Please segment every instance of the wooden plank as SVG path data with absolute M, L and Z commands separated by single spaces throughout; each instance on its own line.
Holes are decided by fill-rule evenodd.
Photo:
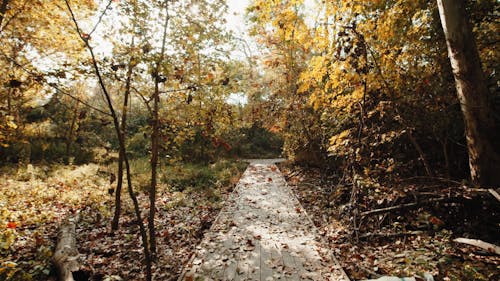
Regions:
M 285 267 L 282 255 L 278 246 L 275 242 L 270 248 L 271 259 L 272 263 L 273 273 L 272 278 L 273 276 L 273 280 L 287 280 L 287 278 L 284 272 Z
M 267 279 L 272 278 L 273 274 L 272 261 L 271 251 L 270 250 L 271 244 L 265 241 L 260 241 L 260 280 L 264 281 Z
M 251 251 L 247 253 L 249 254 L 247 261 L 248 269 L 247 280 L 260 280 L 260 274 L 261 268 L 260 263 L 261 249 L 261 245 L 259 240 L 253 240 L 252 242 L 255 248 Z
M 284 273 L 287 278 L 287 280 L 298 281 L 296 280 L 301 280 L 298 273 L 298 269 L 294 258 L 287 249 L 282 249 L 281 254 L 283 259 L 284 267 Z

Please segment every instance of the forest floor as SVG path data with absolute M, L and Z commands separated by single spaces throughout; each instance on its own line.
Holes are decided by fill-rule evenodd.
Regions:
M 352 280 L 360 280 L 388 275 L 401 277 L 422 276 L 426 273 L 431 274 L 435 280 L 455 281 L 490 280 L 500 280 L 500 257 L 483 250 L 470 246 L 453 242 L 455 237 L 464 237 L 480 239 L 498 245 L 500 237 L 498 228 L 500 224 L 500 203 L 488 193 L 475 194 L 471 189 L 452 182 L 435 181 L 401 181 L 396 184 L 392 183 L 373 185 L 367 184 L 358 190 L 356 209 L 352 204 L 352 185 L 340 184 L 337 179 L 327 177 L 327 173 L 314 168 L 306 168 L 284 164 L 280 168 L 284 173 L 288 182 L 330 246 L 338 257 L 344 269 Z M 409 209 L 403 208 L 362 217 L 363 212 L 411 202 L 423 202 L 435 197 L 451 199 L 429 204 L 417 204 L 416 208 Z M 358 231 L 352 231 L 354 223 Z
M 487 193 L 474 193 L 472 189 L 457 183 L 437 181 L 403 180 L 398 183 L 367 185 L 359 190 L 356 208 L 349 204 L 352 185 L 338 183 L 336 179 L 327 177 L 328 173 L 317 169 L 307 169 L 285 164 L 280 167 L 290 185 L 330 248 L 340 260 L 343 268 L 353 280 L 389 275 L 404 277 L 429 272 L 437 280 L 455 281 L 482 280 L 500 280 L 500 258 L 482 250 L 451 241 L 456 237 L 476 238 L 499 245 L 500 206 L 498 202 Z M 78 166 L 59 166 L 29 165 L 21 169 L 3 168 L 0 173 L 0 280 L 54 280 L 54 271 L 50 261 L 54 248 L 58 226 L 66 216 L 79 213 L 81 219 L 76 232 L 83 266 L 83 274 L 90 280 L 143 280 L 142 256 L 137 228 L 128 196 L 123 193 L 124 207 L 120 230 L 111 235 L 110 223 L 113 207 L 113 196 L 109 194 L 109 171 L 115 168 L 89 164 Z M 162 167 L 157 205 L 158 210 L 157 229 L 159 259 L 154 268 L 155 280 L 176 280 L 224 204 L 225 200 L 231 193 L 247 163 L 228 161 L 221 161 L 208 166 L 183 164 Z M 134 182 L 145 217 L 148 207 L 146 190 L 149 176 L 147 160 L 136 160 L 131 165 L 135 172 Z M 367 217 L 360 221 L 360 214 L 374 209 L 442 197 L 453 199 L 412 209 L 402 209 Z M 354 221 L 357 225 L 357 231 L 352 231 Z
M 80 213 L 80 221 L 77 227 L 77 241 L 82 263 L 81 280 L 143 280 L 142 250 L 136 222 L 132 212 L 131 201 L 124 190 L 122 197 L 124 203 L 120 229 L 112 234 L 110 228 L 114 196 L 109 194 L 109 168 L 93 164 L 77 166 L 37 166 L 29 165 L 27 169 L 4 169 L 0 176 L 0 244 L 0 280 L 14 281 L 21 280 L 54 280 L 55 272 L 50 260 L 54 250 L 58 226 L 65 217 Z M 162 175 L 170 174 L 168 178 L 160 176 L 160 184 L 158 188 L 156 225 L 158 249 L 158 261 L 154 267 L 155 280 L 176 280 L 186 262 L 220 210 L 226 197 L 231 193 L 248 163 L 223 160 L 209 166 L 203 165 L 181 164 L 162 167 Z M 132 162 L 132 168 L 135 172 L 134 183 L 143 212 L 145 218 L 149 205 L 146 190 L 148 179 L 148 160 L 141 159 Z

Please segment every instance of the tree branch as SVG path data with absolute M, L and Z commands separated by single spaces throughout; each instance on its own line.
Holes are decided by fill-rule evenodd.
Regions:
M 496 245 L 482 241 L 483 240 L 474 239 L 462 238 L 458 238 L 453 240 L 455 242 L 474 246 L 485 250 L 489 252 L 489 253 L 493 253 L 497 255 L 500 255 L 500 247 Z
M 111 116 L 111 114 L 103 110 L 93 106 L 86 102 L 70 94 L 63 90 L 55 84 L 53 83 L 47 83 L 47 85 L 53 88 L 60 93 L 69 97 L 78 102 L 79 102 L 87 107 L 107 116 Z M 35 78 L 39 79 L 41 77 L 45 78 L 46 75 L 38 73 L 36 73 L 28 69 L 24 66 L 19 63 L 14 59 L 2 52 L 0 52 L 0 54 L 10 61 L 16 66 L 32 77 Z
M 453 198 L 445 197 L 442 197 L 438 198 L 432 198 L 427 200 L 423 200 L 419 202 L 410 203 L 404 204 L 383 208 L 367 211 L 360 214 L 361 217 L 364 217 L 378 214 L 390 212 L 396 210 L 406 209 L 413 208 L 432 203 L 440 202 L 455 199 Z
M 113 1 L 114 0 L 110 0 L 105 8 L 99 17 L 98 20 L 91 31 L 87 34 L 90 36 L 95 32 L 98 26 L 102 21 L 103 18 L 106 13 L 106 12 L 110 7 Z

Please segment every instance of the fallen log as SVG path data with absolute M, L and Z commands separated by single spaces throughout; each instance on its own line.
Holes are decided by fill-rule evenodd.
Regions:
M 378 214 L 385 213 L 396 210 L 406 209 L 413 208 L 428 204 L 433 203 L 450 200 L 454 199 L 455 198 L 445 197 L 441 197 L 439 198 L 433 198 L 412 203 L 402 204 L 394 206 L 383 208 L 367 211 L 360 214 L 362 218 L 363 217 Z
M 452 241 L 459 243 L 470 245 L 483 249 L 489 252 L 489 253 L 493 253 L 497 255 L 500 255 L 500 248 L 499 246 L 476 239 L 461 238 L 457 238 Z
M 74 281 L 73 272 L 80 270 L 80 264 L 78 260 L 79 256 L 78 250 L 76 244 L 76 225 L 79 219 L 78 214 L 76 217 L 67 219 L 65 221 L 60 227 L 58 234 L 57 242 L 55 251 L 52 260 L 57 270 L 58 278 L 59 281 Z

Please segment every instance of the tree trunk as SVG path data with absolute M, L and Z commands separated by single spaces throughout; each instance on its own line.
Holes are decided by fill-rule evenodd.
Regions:
M 429 164 L 428 163 L 426 159 L 425 154 L 420 145 L 417 141 L 415 137 L 414 137 L 411 129 L 408 129 L 408 135 L 410 140 L 419 154 L 421 160 L 427 175 L 427 176 L 432 177 L 433 177 L 433 174 Z
M 139 230 L 141 237 L 145 261 L 146 273 L 146 281 L 152 281 L 152 265 L 151 256 L 148 245 L 148 239 L 146 229 L 143 222 L 138 200 L 134 192 L 132 184 L 130 166 L 126 151 L 125 141 L 121 133 L 119 120 L 117 115 L 110 95 L 105 84 L 92 47 L 89 43 L 88 38 L 83 37 L 82 33 L 79 26 L 73 11 L 68 1 L 69 0 L 65 0 L 65 3 L 70 13 L 72 21 L 73 21 L 77 32 L 91 56 L 91 61 L 100 86 L 107 103 L 110 114 L 112 117 L 114 127 L 119 143 L 119 151 L 123 156 L 123 160 L 125 164 L 127 179 L 127 189 L 133 204 L 134 210 L 139 228 Z
M 0 33 L 2 29 L 3 30 L 2 24 L 5 17 L 5 13 L 7 12 L 7 6 L 9 2 L 9 0 L 3 0 L 0 7 Z
M 494 120 L 492 103 L 489 98 L 489 93 L 482 70 L 480 59 L 466 12 L 464 0 L 437 0 L 442 24 L 446 39 L 450 61 L 455 79 L 457 92 L 465 122 L 470 171 L 473 182 L 483 186 L 500 186 L 500 145 L 498 140 L 500 129 Z
M 159 155 L 160 122 L 159 117 L 159 110 L 160 98 L 159 93 L 160 73 L 161 65 L 164 59 L 169 18 L 169 8 L 168 1 L 165 1 L 165 13 L 166 11 L 164 26 L 160 56 L 156 64 L 154 74 L 154 80 L 155 86 L 153 96 L 153 124 L 151 136 L 151 181 L 149 193 L 150 205 L 150 210 L 148 219 L 150 246 L 150 251 L 154 259 L 156 256 L 156 239 L 154 219 L 155 219 L 156 198 L 157 174 Z
M 120 151 L 119 155 L 118 164 L 118 171 L 117 186 L 115 192 L 115 207 L 114 214 L 112 222 L 112 230 L 118 230 L 119 226 L 119 220 L 121 212 L 121 195 L 123 183 L 123 168 L 124 156 Z M 127 119 L 128 107 L 133 71 L 135 66 L 133 62 L 135 58 L 131 57 L 128 65 L 126 83 L 125 88 L 124 99 L 122 109 L 121 127 L 120 129 L 122 137 L 125 141 L 126 137 L 126 129 Z M 131 48 L 134 48 L 134 38 L 132 38 Z
M 66 151 L 65 155 L 66 159 L 66 164 L 74 164 L 70 162 L 71 157 L 71 147 L 75 138 L 73 134 L 74 134 L 75 128 L 77 125 L 78 116 L 79 104 L 80 104 L 77 100 L 73 109 L 73 115 L 68 133 L 66 139 L 66 144 L 65 142 L 66 147 Z

